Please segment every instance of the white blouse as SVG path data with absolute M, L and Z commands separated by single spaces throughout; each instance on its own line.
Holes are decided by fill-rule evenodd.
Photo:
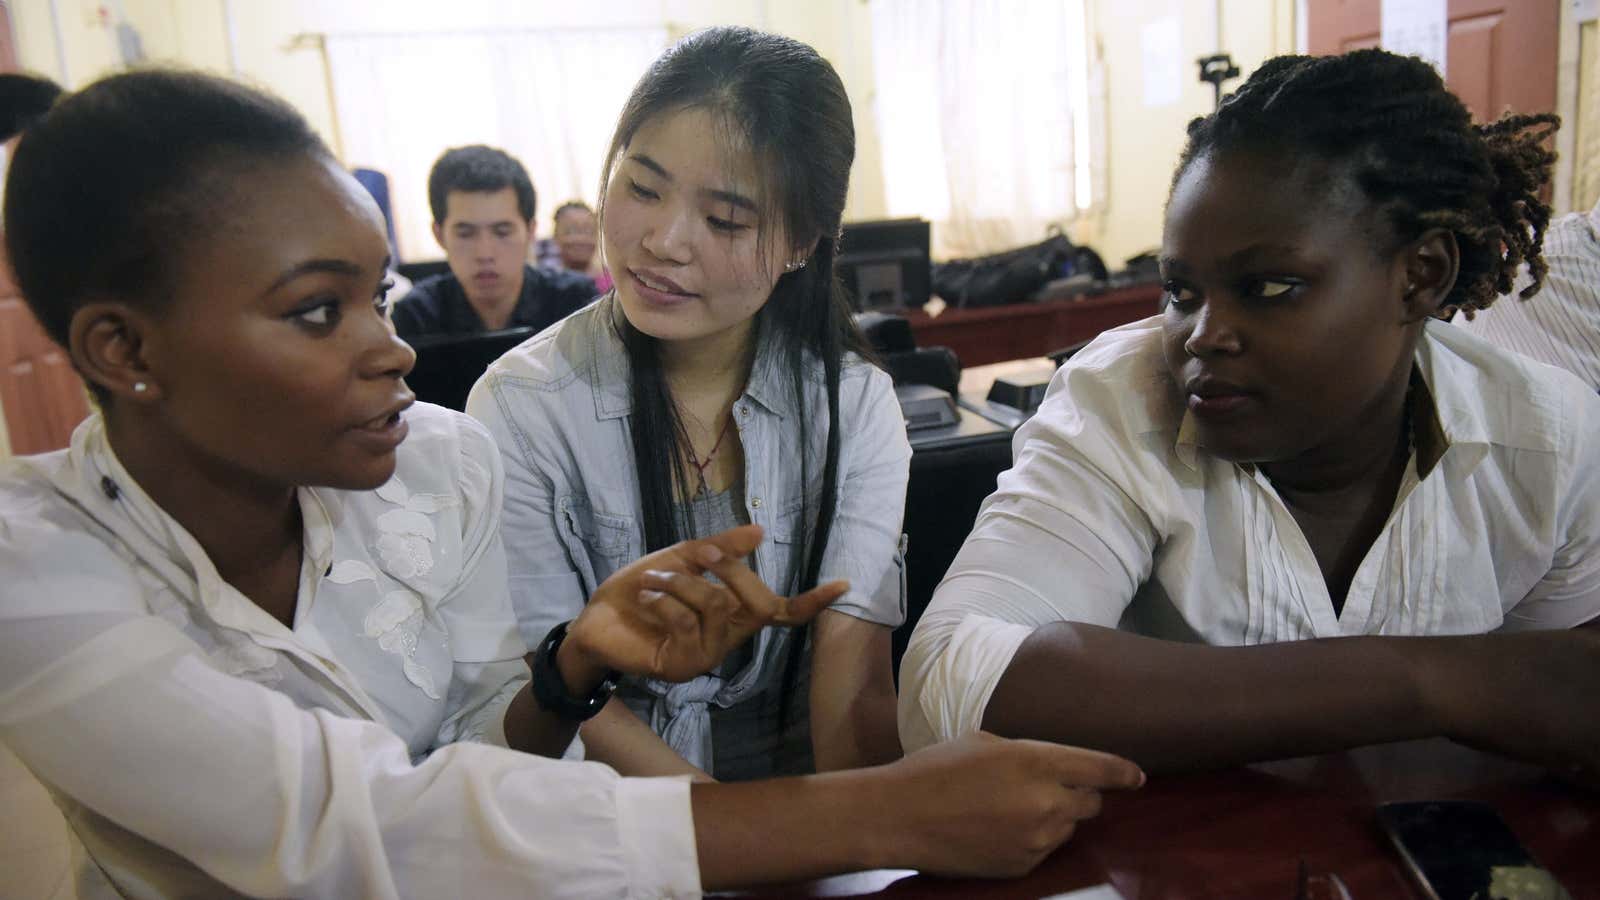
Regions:
M 686 781 L 623 778 L 601 764 L 551 760 L 504 749 L 503 715 L 527 678 L 498 531 L 502 475 L 497 452 L 483 428 L 464 416 L 420 403 L 407 413 L 411 436 L 400 446 L 396 475 L 376 492 L 301 489 L 305 558 L 292 630 L 222 581 L 197 541 L 145 494 L 114 457 L 98 414 L 77 429 L 69 450 L 11 461 L 0 477 L 0 736 L 49 789 L 93 858 L 122 893 L 135 897 L 254 895 L 310 897 L 692 896 L 700 890 Z
M 901 668 L 899 726 L 906 751 L 978 729 L 988 700 L 1020 644 L 1039 626 L 1063 620 L 1114 627 L 1165 639 L 1231 645 L 1356 635 L 1446 635 L 1577 626 L 1600 615 L 1600 399 L 1573 375 L 1493 348 L 1459 328 L 1430 321 L 1415 356 L 1434 415 L 1419 417 L 1438 456 L 1419 478 L 1414 454 L 1386 524 L 1360 565 L 1337 615 L 1313 553 L 1289 511 L 1260 470 L 1219 460 L 1198 449 L 1161 353 L 1159 317 L 1109 331 L 1056 373 L 1040 411 L 1015 435 L 1013 468 L 1003 475 L 913 634 Z

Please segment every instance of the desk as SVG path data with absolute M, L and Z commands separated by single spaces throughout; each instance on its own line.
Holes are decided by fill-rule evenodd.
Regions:
M 1101 816 L 1084 824 L 1074 838 L 1027 877 L 1008 881 L 942 880 L 907 873 L 867 872 L 761 892 L 760 897 L 873 896 L 891 898 L 1036 898 L 1110 882 L 1125 900 L 1292 900 L 1298 865 L 1303 858 L 1312 873 L 1334 872 L 1345 882 L 1354 900 L 1420 900 L 1374 818 L 1379 802 L 1434 799 L 1474 799 L 1493 804 L 1535 857 L 1555 874 L 1574 898 L 1600 898 L 1600 795 L 1561 785 L 1535 769 L 1438 740 L 1395 744 L 1206 774 L 1153 778 L 1140 792 L 1108 796 Z
M 936 317 L 916 308 L 898 312 L 909 320 L 918 347 L 946 346 L 955 352 L 963 367 L 1041 356 L 1071 344 L 1092 338 L 1105 330 L 1156 314 L 1162 290 L 1159 284 L 1145 284 L 1069 299 L 969 309 L 948 308 Z
M 980 503 L 994 490 L 998 474 L 1011 466 L 1011 429 L 987 419 L 966 408 L 958 408 L 959 421 L 953 425 L 907 432 L 912 449 L 903 526 L 908 538 L 906 556 L 907 620 L 892 633 L 891 654 L 895 673 L 915 623 L 931 599 L 932 593 L 972 527 Z

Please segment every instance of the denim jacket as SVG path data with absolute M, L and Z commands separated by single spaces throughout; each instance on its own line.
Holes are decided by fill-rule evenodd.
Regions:
M 511 596 L 525 641 L 534 647 L 555 624 L 574 618 L 600 582 L 645 553 L 638 484 L 629 430 L 631 406 L 629 362 L 613 323 L 618 312 L 609 296 L 536 335 L 495 362 L 472 390 L 466 410 L 485 424 L 500 446 L 506 469 L 502 531 L 509 564 Z M 850 359 L 840 375 L 841 442 L 836 514 L 819 581 L 846 578 L 852 588 L 830 608 L 884 626 L 897 627 L 905 618 L 902 521 L 911 453 L 889 375 L 857 359 Z M 754 554 L 754 568 L 777 593 L 793 593 L 798 577 L 792 562 L 794 541 L 801 539 L 802 486 L 793 421 L 798 399 L 775 354 L 759 352 L 746 388 L 734 405 L 734 419 L 745 454 L 744 503 L 751 521 L 764 527 L 767 538 Z M 710 673 L 679 685 L 646 679 L 636 683 L 655 698 L 648 716 L 651 727 L 691 763 L 704 766 L 711 758 L 709 704 L 727 707 L 760 693 L 778 679 L 790 630 L 770 627 L 759 634 L 751 663 L 727 678 Z M 826 397 L 819 363 L 808 382 L 808 405 L 811 496 L 818 496 L 826 434 Z

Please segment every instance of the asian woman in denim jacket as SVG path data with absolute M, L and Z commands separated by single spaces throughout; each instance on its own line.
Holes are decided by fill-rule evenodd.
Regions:
M 832 269 L 855 145 L 850 105 L 834 69 L 805 44 L 745 29 L 721 28 L 695 34 L 665 53 L 642 78 L 624 108 L 608 154 L 600 213 L 603 252 L 617 283 L 614 292 L 518 347 L 493 365 L 473 391 L 467 410 L 487 425 L 501 448 L 507 473 L 504 524 L 514 604 L 529 646 L 578 612 L 596 584 L 641 555 L 685 537 L 752 521 L 766 530 L 752 565 L 773 590 L 791 592 L 832 579 L 848 579 L 851 589 L 808 629 L 767 628 L 719 667 L 683 685 L 632 679 L 582 731 L 589 755 L 630 774 L 686 773 L 732 779 L 875 764 L 898 757 L 889 632 L 904 620 L 901 527 L 910 451 L 889 376 L 871 363 Z

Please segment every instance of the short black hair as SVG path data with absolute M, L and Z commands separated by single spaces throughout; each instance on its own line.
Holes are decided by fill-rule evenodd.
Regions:
M 1386 215 L 1396 247 L 1435 227 L 1453 232 L 1461 254 L 1456 283 L 1439 314 L 1461 309 L 1468 318 L 1511 290 L 1519 267 L 1526 262 L 1533 280 L 1520 294 L 1525 298 L 1537 291 L 1546 272 L 1541 243 L 1552 211 L 1539 194 L 1548 182 L 1555 154 L 1545 146 L 1561 120 L 1553 114 L 1507 115 L 1492 123 L 1475 126 L 1467 109 L 1426 61 L 1373 48 L 1328 57 L 1282 56 L 1268 60 L 1211 115 L 1193 120 L 1174 182 L 1201 155 L 1240 149 L 1287 156 L 1306 156 L 1347 165 L 1356 185 Z
M 552 223 L 553 227 L 558 223 L 561 216 L 568 211 L 581 211 L 588 212 L 592 215 L 594 211 L 588 204 L 581 200 L 570 200 L 557 207 L 552 216 Z
M 435 224 L 443 224 L 448 212 L 448 194 L 453 191 L 480 192 L 496 192 L 508 187 L 514 188 L 520 216 L 530 223 L 536 214 L 536 192 L 525 168 L 520 161 L 501 150 L 484 145 L 471 145 L 447 150 L 435 163 L 430 172 L 428 185 L 429 201 Z
M 176 260 L 194 235 L 208 228 L 230 198 L 229 178 L 252 163 L 310 157 L 332 158 L 322 140 L 290 105 L 265 93 L 219 77 L 169 69 L 151 69 L 110 76 L 58 100 L 24 129 L 9 168 L 4 206 L 5 240 L 20 291 L 49 336 L 65 347 L 73 314 L 93 295 L 108 295 L 132 302 L 160 304 L 172 295 Z
M 61 88 L 50 80 L 22 73 L 0 73 L 0 142 L 7 141 L 18 134 L 33 121 L 44 115 L 63 92 Z

